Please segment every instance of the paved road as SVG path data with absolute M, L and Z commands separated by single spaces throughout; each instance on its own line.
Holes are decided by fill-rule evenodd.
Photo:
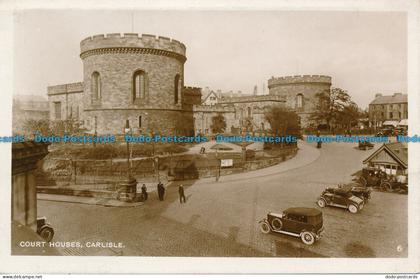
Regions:
M 56 229 L 55 241 L 106 241 L 123 242 L 125 247 L 121 249 L 64 249 L 63 253 L 69 255 L 114 255 L 185 256 L 269 256 L 292 257 L 407 257 L 407 196 L 398 194 L 374 192 L 371 200 L 359 214 L 354 215 L 342 209 L 334 208 L 323 208 L 325 230 L 324 237 L 313 246 L 307 247 L 296 238 L 280 235 L 264 235 L 259 232 L 258 221 L 263 218 L 268 211 L 279 212 L 291 206 L 301 206 L 316 207 L 315 202 L 317 197 L 326 186 L 351 180 L 351 174 L 360 169 L 362 160 L 374 151 L 358 151 L 353 144 L 341 143 L 323 144 L 320 156 L 298 167 L 286 169 L 279 164 L 281 172 L 261 170 L 264 175 L 257 176 L 258 172 L 239 175 L 223 178 L 217 183 L 210 179 L 201 180 L 184 183 L 187 197 L 187 204 L 179 204 L 177 194 L 177 182 L 167 186 L 167 199 L 161 203 L 153 193 L 144 206 L 132 208 L 111 208 L 92 205 L 39 201 L 39 214 L 47 216 Z M 312 157 L 317 151 L 311 146 L 305 146 L 297 159 L 305 157 L 303 152 L 312 152 Z

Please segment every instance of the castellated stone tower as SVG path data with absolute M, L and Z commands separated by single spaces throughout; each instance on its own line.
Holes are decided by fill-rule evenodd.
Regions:
M 164 37 L 156 37 L 152 35 L 141 35 L 130 33 L 118 34 L 95 35 L 80 42 L 81 52 L 80 56 L 83 62 L 83 74 L 84 78 L 83 87 L 84 119 L 98 134 L 123 133 L 125 127 L 128 123 L 134 133 L 186 134 L 192 129 L 192 111 L 185 110 L 183 103 L 184 68 L 186 50 L 185 45 L 178 41 Z M 190 119 L 190 125 L 185 123 L 185 119 Z
M 301 119 L 301 127 L 304 128 L 310 125 L 309 116 L 314 112 L 317 100 L 316 94 L 322 92 L 330 92 L 331 86 L 331 77 L 322 75 L 305 75 L 301 76 L 297 76 L 273 77 L 268 80 L 269 95 L 281 96 L 285 98 L 286 102 L 286 106 L 296 111 Z

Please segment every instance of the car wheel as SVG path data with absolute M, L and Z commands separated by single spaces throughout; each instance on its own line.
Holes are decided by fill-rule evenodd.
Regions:
M 274 230 L 281 230 L 282 226 L 282 221 L 278 218 L 274 218 L 271 222 L 271 224 Z
M 315 242 L 315 238 L 313 234 L 310 232 L 303 232 L 301 235 L 301 239 L 303 243 L 307 245 L 311 245 Z
M 53 228 L 47 226 L 43 228 L 42 228 L 39 233 L 39 234 L 45 241 L 50 242 L 52 239 L 54 235 L 54 231 Z
M 271 230 L 269 224 L 265 221 L 261 223 L 260 226 L 260 231 L 265 234 L 268 234 Z
M 326 203 L 324 199 L 319 199 L 317 202 L 317 204 L 319 207 L 324 208 L 326 205 Z
M 389 192 L 393 192 L 393 189 L 391 184 L 387 182 L 383 182 L 380 187 L 384 189 L 385 189 L 385 191 Z
M 352 213 L 354 214 L 358 212 L 358 210 L 357 206 L 356 206 L 352 204 L 350 206 L 349 204 L 348 210 Z

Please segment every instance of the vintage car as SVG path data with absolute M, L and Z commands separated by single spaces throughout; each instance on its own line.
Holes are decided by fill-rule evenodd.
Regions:
M 343 189 L 350 192 L 355 196 L 362 199 L 366 205 L 367 201 L 368 202 L 371 197 L 371 189 L 367 187 L 365 187 L 357 183 L 350 183 L 346 184 L 340 184 L 339 183 L 338 188 Z
M 352 192 L 345 189 L 337 188 L 326 188 L 318 199 L 317 202 L 318 206 L 322 208 L 328 206 L 339 207 L 348 209 L 352 214 L 356 213 L 361 210 L 364 206 L 364 200 L 352 194 Z
M 46 217 L 40 217 L 42 218 L 37 218 L 37 232 L 45 241 L 50 242 L 52 239 L 54 235 L 54 231 L 52 227 L 49 223 L 47 223 Z
M 323 228 L 323 221 L 322 212 L 319 210 L 314 208 L 294 207 L 283 211 L 281 214 L 275 213 L 268 213 L 266 218 L 260 221 L 260 230 L 264 233 L 274 232 L 289 235 L 296 237 L 300 237 L 304 244 L 311 245 L 316 241 L 320 239 Z
M 370 149 L 374 147 L 374 144 L 370 142 L 359 142 L 358 144 L 358 148 L 361 150 L 366 150 Z
M 377 168 L 371 167 L 364 167 L 361 171 L 358 181 L 361 185 L 366 186 L 372 186 L 370 187 L 380 186 L 382 180 L 386 178 L 386 173 L 381 170 Z
M 381 181 L 380 188 L 378 188 L 382 191 L 393 192 L 397 192 L 403 194 L 408 194 L 408 179 L 406 175 L 397 175 L 399 176 L 391 175 L 393 176 L 388 176 L 384 179 Z
M 408 180 L 406 175 L 389 175 L 382 170 L 374 167 L 364 167 L 361 171 L 359 176 L 357 180 L 362 186 L 369 187 L 374 187 L 380 190 L 380 191 L 395 192 L 406 194 L 408 193 Z M 404 179 L 397 179 L 401 176 L 406 178 Z

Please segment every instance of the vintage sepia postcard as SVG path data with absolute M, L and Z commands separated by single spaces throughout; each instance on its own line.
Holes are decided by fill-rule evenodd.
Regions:
M 270 1 L 262 3 L 251 1 L 192 1 L 168 2 L 66 1 L 55 3 L 47 1 L 7 1 L 0 3 L 1 29 L 4 35 L 2 80 L 2 122 L 0 138 L 2 156 L 1 223 L 1 272 L 64 273 L 190 273 L 389 272 L 419 272 L 419 143 L 419 1 Z

